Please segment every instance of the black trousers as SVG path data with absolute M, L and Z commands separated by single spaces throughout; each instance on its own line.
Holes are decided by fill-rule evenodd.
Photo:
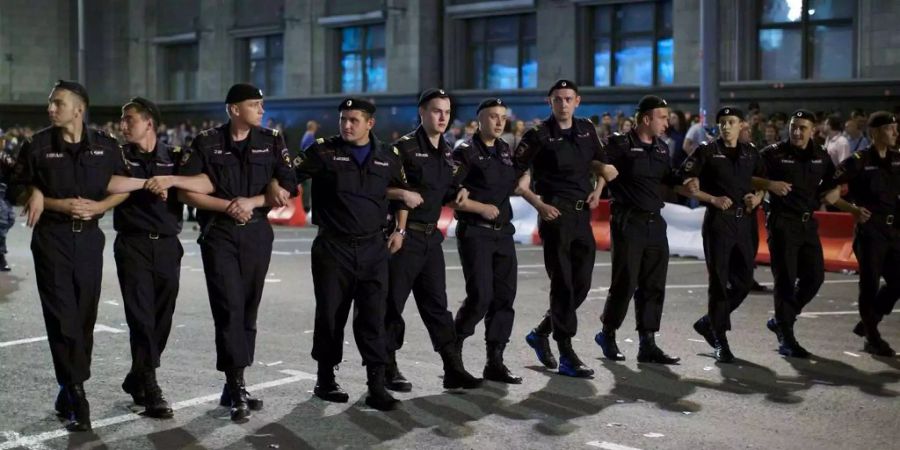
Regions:
M 437 351 L 449 344 L 454 343 L 457 339 L 453 317 L 447 306 L 445 264 L 442 247 L 443 235 L 437 230 L 428 235 L 421 231 L 408 230 L 402 249 L 389 258 L 389 289 L 385 323 L 387 335 L 387 348 L 390 353 L 403 347 L 405 332 L 405 323 L 402 315 L 408 296 L 412 293 L 422 319 L 429 334 L 433 347 Z
M 81 232 L 73 232 L 71 223 L 42 221 L 36 226 L 32 236 L 31 248 L 34 258 L 37 284 L 57 381 L 61 385 L 82 383 L 90 378 L 90 368 L 93 343 L 93 334 L 101 288 L 105 236 L 97 226 L 84 227 Z
M 799 219 L 772 212 L 767 219 L 768 241 L 771 259 L 771 268 L 774 278 L 774 304 L 776 321 L 791 326 L 805 306 L 814 298 L 824 281 L 824 266 L 823 253 L 818 232 L 818 224 L 814 218 L 804 222 Z
M 460 223 L 457 227 L 457 244 L 466 285 L 466 297 L 455 318 L 456 332 L 461 340 L 473 335 L 476 326 L 483 318 L 485 321 L 485 341 L 489 343 L 505 344 L 509 341 L 515 314 L 513 307 L 517 285 L 517 256 L 512 235 L 504 230 L 493 230 Z
M 892 311 L 900 293 L 900 231 L 890 225 L 876 222 L 877 216 L 866 223 L 857 225 L 854 243 L 854 251 L 859 264 L 859 288 L 858 305 L 861 318 L 867 329 L 874 330 L 881 319 Z M 882 277 L 886 283 L 884 287 L 880 285 Z
M 709 279 L 708 298 L 708 313 L 713 329 L 718 332 L 731 330 L 730 313 L 739 307 L 744 300 L 748 296 L 752 286 L 755 253 L 753 236 L 755 216 L 749 214 L 738 218 L 733 213 L 719 211 L 708 208 L 702 226 L 703 245 Z
M 540 220 L 538 230 L 543 243 L 543 253 L 546 270 L 550 280 L 550 316 L 553 336 L 555 340 L 571 339 L 577 332 L 578 321 L 576 312 L 586 298 L 590 289 L 596 253 L 596 244 L 590 224 L 590 210 L 586 208 L 580 211 L 560 208 L 561 215 L 552 221 Z
M 263 218 L 239 227 L 229 220 L 221 220 L 206 228 L 199 240 L 210 304 L 214 320 L 217 357 L 216 368 L 220 371 L 249 367 L 254 358 L 257 329 L 256 321 L 264 284 L 270 261 L 274 234 L 270 224 Z
M 388 289 L 388 249 L 381 233 L 373 237 L 354 242 L 339 238 L 320 236 L 315 239 L 311 252 L 311 266 L 316 304 L 312 357 L 321 364 L 332 366 L 339 364 L 343 356 L 344 331 L 352 303 L 353 307 L 353 330 L 356 343 L 365 365 L 384 365 L 387 360 L 384 332 L 385 307 Z
M 131 372 L 141 372 L 159 367 L 161 354 L 165 348 L 172 326 L 172 320 L 179 288 L 181 261 L 183 249 L 177 235 L 151 239 L 147 233 L 139 234 L 118 233 L 114 245 L 114 252 L 127 322 L 129 326 L 132 361 Z
M 659 330 L 663 308 L 669 253 L 666 222 L 658 213 L 650 216 L 629 213 L 613 214 L 611 222 L 612 272 L 610 287 L 601 320 L 604 328 L 616 329 L 620 328 L 627 313 L 629 302 L 634 296 L 635 306 L 636 329 L 640 332 L 654 332 Z

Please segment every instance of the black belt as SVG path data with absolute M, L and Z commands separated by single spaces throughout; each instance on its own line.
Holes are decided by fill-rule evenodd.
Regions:
M 437 227 L 437 223 L 412 222 L 408 222 L 405 227 L 409 230 L 424 232 L 424 234 L 429 235 L 433 234 Z
M 127 237 L 145 237 L 151 240 L 158 240 L 164 238 L 174 237 L 174 235 L 161 234 L 157 232 L 137 231 L 124 231 L 122 232 L 118 232 L 118 234 Z
M 770 213 L 775 215 L 775 217 L 782 218 L 786 218 L 799 221 L 803 223 L 809 222 L 814 217 L 812 212 L 806 212 L 800 213 L 792 211 L 778 211 L 774 210 Z
M 342 233 L 320 227 L 318 230 L 317 235 L 325 238 L 339 241 L 355 247 L 360 245 L 365 242 L 377 237 L 383 238 L 384 236 L 383 232 L 379 231 L 363 235 L 355 235 Z
M 886 225 L 893 226 L 895 225 L 900 226 L 900 222 L 895 222 L 895 215 L 893 214 L 873 213 L 869 221 L 877 221 L 877 223 L 882 223 Z
M 584 207 L 588 204 L 583 200 L 573 200 L 560 197 L 549 196 L 547 197 L 542 197 L 543 201 L 554 206 L 559 207 L 573 211 L 581 211 L 589 208 Z
M 240 222 L 234 219 L 230 216 L 223 214 L 216 214 L 212 219 L 210 223 L 212 224 L 227 225 L 232 225 L 240 227 L 250 224 L 257 223 L 267 219 L 265 216 L 254 214 L 251 219 L 246 222 Z
M 734 207 L 723 210 L 713 207 L 707 209 L 719 214 L 725 215 L 730 217 L 741 218 L 750 214 L 746 212 L 744 206 Z
M 613 206 L 611 212 L 612 216 L 616 217 L 620 217 L 624 220 L 631 218 L 643 219 L 644 220 L 657 219 L 662 217 L 660 211 L 647 211 L 634 207 L 625 207 L 621 206 L 619 207 Z
M 43 222 L 51 226 L 56 225 L 66 225 L 70 226 L 73 233 L 81 233 L 82 231 L 94 228 L 99 228 L 99 221 L 96 219 L 86 220 L 88 221 L 77 219 L 72 219 L 70 220 L 44 220 Z
M 468 226 L 475 226 L 483 228 L 490 229 L 495 231 L 499 231 L 503 229 L 508 223 L 502 223 L 491 221 L 476 220 L 468 219 L 464 220 L 459 220 L 459 223 L 464 224 Z

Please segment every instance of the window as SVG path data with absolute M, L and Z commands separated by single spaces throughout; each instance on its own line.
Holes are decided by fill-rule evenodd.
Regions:
M 385 91 L 387 87 L 387 73 L 385 51 L 385 24 L 349 27 L 340 29 L 340 68 L 341 92 L 370 92 Z
M 283 76 L 284 72 L 283 57 L 283 35 L 273 35 L 254 37 L 245 40 L 246 46 L 247 63 L 245 77 L 255 86 L 261 89 L 266 96 L 278 96 L 284 94 Z
M 471 19 L 466 24 L 469 38 L 468 49 L 469 80 L 467 80 L 468 87 L 479 89 L 512 89 L 537 87 L 536 19 L 534 14 L 515 15 Z
M 830 79 L 845 79 L 853 77 L 854 59 L 853 51 L 854 45 L 853 20 L 856 10 L 856 0 L 760 0 L 758 35 L 758 77 L 763 80 Z
M 166 100 L 192 100 L 197 98 L 198 46 L 192 43 L 166 46 L 160 47 L 164 55 L 164 70 L 161 77 L 163 84 L 163 90 Z
M 672 84 L 674 80 L 674 70 L 672 20 L 672 0 L 598 6 L 594 8 L 590 34 L 593 51 L 593 73 L 588 75 L 595 86 L 629 85 L 634 86 L 647 86 L 659 84 Z

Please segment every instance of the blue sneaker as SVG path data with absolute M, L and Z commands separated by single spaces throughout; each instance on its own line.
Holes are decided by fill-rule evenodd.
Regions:
M 574 351 L 571 345 L 571 341 L 567 339 L 558 341 L 559 351 L 560 349 L 559 373 L 570 377 L 585 378 L 591 377 L 595 372 L 582 362 Z
M 605 334 L 601 331 L 595 335 L 595 342 L 601 347 L 603 355 L 607 359 L 615 361 L 623 361 L 626 359 L 619 349 L 617 345 L 614 332 Z
M 777 323 L 774 317 L 767 320 L 766 326 L 769 330 L 775 334 L 780 346 L 783 341 L 783 335 L 780 328 Z
M 526 343 L 533 348 L 539 361 L 548 369 L 557 369 L 557 361 L 551 350 L 548 336 L 539 334 L 533 330 L 526 336 Z

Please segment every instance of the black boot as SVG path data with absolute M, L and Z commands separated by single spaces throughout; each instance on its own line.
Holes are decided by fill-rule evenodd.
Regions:
M 495 343 L 487 342 L 487 361 L 483 373 L 484 379 L 509 384 L 521 384 L 523 380 L 522 377 L 512 374 L 505 365 L 503 359 L 503 355 L 506 343 Z
M 345 403 L 349 401 L 349 396 L 336 382 L 334 372 L 334 367 L 328 364 L 321 364 L 320 362 L 317 373 L 317 382 L 314 390 L 314 394 L 321 399 L 326 401 L 338 403 Z
M 66 392 L 71 406 L 70 423 L 66 425 L 68 431 L 76 432 L 91 431 L 90 412 L 89 404 L 83 386 L 80 382 L 76 384 L 72 384 L 66 387 Z
M 877 328 L 877 321 L 876 324 L 865 328 L 865 337 L 864 351 L 876 356 L 889 357 L 893 357 L 896 353 L 882 337 Z
M 465 369 L 456 343 L 452 343 L 444 346 L 439 352 L 443 362 L 444 373 L 443 386 L 446 389 L 454 389 L 458 388 L 471 389 L 476 388 L 481 386 L 483 380 L 472 375 Z
M 704 339 L 711 347 L 716 348 L 716 339 L 713 332 L 710 321 L 708 316 L 703 316 L 693 324 L 693 327 L 696 332 L 701 335 Z
M 637 357 L 638 362 L 642 363 L 673 364 L 677 364 L 680 360 L 680 358 L 667 355 L 664 351 L 655 344 L 655 332 L 651 331 L 647 331 L 643 332 L 640 332 L 640 340 L 639 349 Z
M 782 342 L 778 350 L 779 354 L 788 357 L 801 358 L 803 359 L 808 358 L 812 355 L 806 349 L 801 346 L 794 335 L 793 324 L 778 323 L 782 336 Z
M 144 389 L 145 395 L 145 415 L 155 418 L 173 418 L 173 411 L 164 396 L 157 382 L 156 377 L 155 370 L 151 369 L 143 374 Z
M 717 361 L 723 363 L 729 363 L 733 362 L 735 358 L 731 351 L 725 331 L 715 333 L 715 352 L 714 354 Z
M 6 260 L 5 255 L 6 254 L 0 253 L 0 272 L 7 272 L 11 271 L 11 269 Z
M 558 364 L 549 344 L 549 334 L 541 334 L 535 329 L 530 332 L 526 337 L 526 343 L 533 348 L 540 363 L 549 369 L 556 369 Z
M 242 393 L 246 401 L 248 406 L 251 411 L 258 411 L 263 409 L 264 403 L 262 399 L 253 396 L 246 390 L 243 373 L 245 369 L 241 368 L 237 373 L 240 379 L 240 383 L 242 387 Z M 220 398 L 220 406 L 228 407 L 232 407 L 232 399 L 227 384 L 223 388 L 222 394 Z
M 239 369 L 233 369 L 226 371 L 226 382 L 225 389 L 228 395 L 230 402 L 230 412 L 231 420 L 237 422 L 245 422 L 250 416 L 250 411 L 245 390 L 243 376 L 243 368 Z
M 66 388 L 62 385 L 60 385 L 57 397 L 55 401 L 54 407 L 57 412 L 57 415 L 63 418 L 69 418 L 72 412 L 72 408 L 71 405 Z
M 560 354 L 558 371 L 560 374 L 572 377 L 585 378 L 593 376 L 594 371 L 584 364 L 577 355 L 571 345 L 571 339 L 562 339 L 557 342 Z
M 131 371 L 126 376 L 121 386 L 124 392 L 132 396 L 134 404 L 141 406 L 145 406 L 145 397 L 144 384 L 140 374 L 137 372 Z
M 604 327 L 602 330 L 595 335 L 595 341 L 600 347 L 605 358 L 615 361 L 624 361 L 625 357 L 621 352 L 617 346 L 615 330 Z
M 382 411 L 388 411 L 396 409 L 400 401 L 392 397 L 389 392 L 385 389 L 385 367 L 382 365 L 366 365 L 368 394 L 365 400 L 365 404 L 375 409 Z
M 854 334 L 860 337 L 864 337 L 866 336 L 864 323 L 860 320 L 855 326 L 852 331 Z
M 385 368 L 385 387 L 390 390 L 398 392 L 410 392 L 412 388 L 412 384 L 403 376 L 398 367 L 396 360 L 396 352 L 389 352 L 389 361 Z

